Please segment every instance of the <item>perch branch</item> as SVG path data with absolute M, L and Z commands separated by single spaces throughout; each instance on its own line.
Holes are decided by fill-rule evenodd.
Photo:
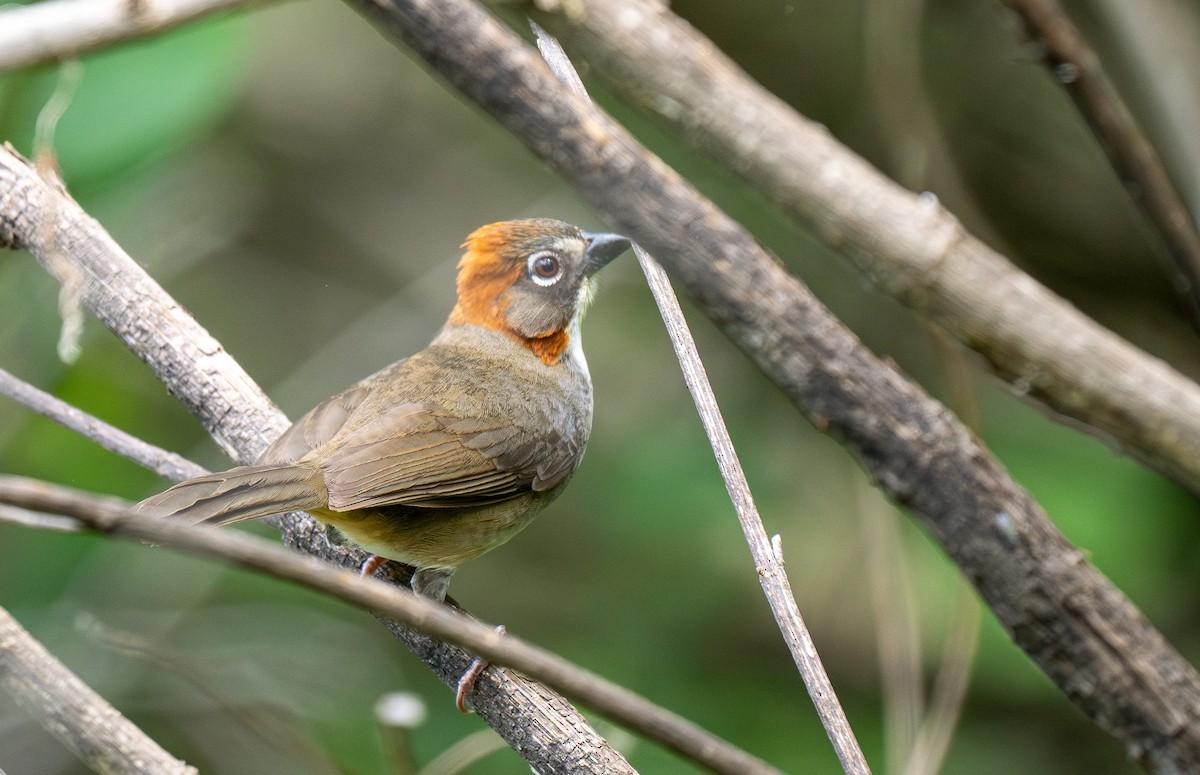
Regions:
M 1090 127 L 1129 194 L 1160 238 L 1171 260 L 1169 266 L 1176 290 L 1189 304 L 1194 322 L 1200 325 L 1200 236 L 1186 204 L 1173 182 L 1162 159 L 1146 137 L 1129 109 L 1109 80 L 1098 58 L 1056 0 L 1001 0 L 1021 19 L 1030 38 L 1037 43 L 1055 80 L 1063 86 Z
M 720 471 L 751 552 L 759 580 L 774 616 L 845 773 L 869 773 L 869 768 L 822 663 L 794 598 L 781 554 L 775 551 L 763 525 L 739 459 L 723 419 L 698 351 L 668 277 L 656 260 L 635 243 L 633 248 L 661 314 L 690 392 L 715 455 Z M 581 79 L 558 42 L 536 24 L 530 22 L 543 57 L 558 79 L 586 100 L 588 96 Z
M 45 649 L 4 609 L 0 607 L 0 686 L 13 697 L 18 705 L 33 716 L 93 771 L 113 775 L 196 775 L 198 770 L 174 758 L 120 713 Z
M 873 355 L 749 234 L 604 114 L 559 83 L 528 45 L 478 5 L 466 0 L 348 0 L 477 103 L 569 182 L 580 195 L 677 273 L 700 306 L 818 426 L 841 437 L 882 489 L 916 515 L 970 579 L 1013 638 L 1079 708 L 1147 765 L 1168 772 L 1200 762 L 1200 677 L 1117 589 L 1086 561 L 999 463 L 949 412 L 891 366 Z M 895 239 L 942 256 L 967 239 L 950 216 L 896 191 L 889 198 L 910 204 Z M 875 206 L 874 198 L 831 198 L 832 207 Z M 644 35 L 663 34 L 663 28 L 647 19 Z M 685 54 L 669 45 L 656 44 L 666 57 Z M 985 282 L 978 290 L 986 296 L 998 292 Z M 702 83 L 706 91 L 720 92 L 710 79 Z
M 830 246 L 850 258 L 872 283 L 921 314 L 930 316 L 956 338 L 985 357 L 996 373 L 1018 392 L 1090 427 L 1098 437 L 1200 494 L 1200 387 L 1158 359 L 1152 357 L 1095 323 L 965 230 L 953 216 L 934 201 L 905 190 L 754 81 L 701 34 L 661 3 L 648 0 L 576 0 L 552 4 L 557 11 L 544 23 L 624 94 L 678 127 L 687 139 L 751 184 Z
M 40 481 L 0 475 L 0 503 L 73 517 L 91 529 L 219 560 L 293 582 L 330 595 L 486 657 L 492 664 L 510 666 L 593 708 L 626 727 L 653 740 L 714 771 L 728 774 L 779 775 L 779 771 L 663 708 L 556 655 L 492 628 L 454 609 L 411 593 L 407 590 L 281 548 L 267 540 L 239 531 L 198 527 L 175 520 L 150 518 L 132 511 L 123 502 Z M 588 770 L 607 774 L 610 770 Z

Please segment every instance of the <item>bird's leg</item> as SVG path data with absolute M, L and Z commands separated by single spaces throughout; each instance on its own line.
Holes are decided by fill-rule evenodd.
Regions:
M 414 571 L 410 582 L 410 586 L 414 593 L 439 602 L 444 602 L 447 593 L 450 580 L 454 572 L 454 569 L 432 568 L 421 568 Z
M 466 704 L 466 699 L 473 691 L 477 680 L 490 663 L 482 657 L 475 657 L 457 683 L 456 692 L 456 705 L 459 711 L 464 714 L 470 712 Z M 504 625 L 496 625 L 495 633 L 502 634 L 506 631 Z
M 361 568 L 361 575 L 364 577 L 372 577 L 379 568 L 388 561 L 387 558 L 372 554 L 368 558 L 363 564 Z
M 415 593 L 434 600 L 444 601 L 453 570 L 430 568 L 421 568 L 414 572 L 410 584 Z M 480 657 L 476 657 L 458 681 L 455 698 L 457 708 L 463 713 L 469 712 L 466 703 L 467 698 L 473 691 L 478 678 L 489 665 L 488 661 Z M 505 628 L 501 625 L 496 628 L 497 632 L 503 633 Z

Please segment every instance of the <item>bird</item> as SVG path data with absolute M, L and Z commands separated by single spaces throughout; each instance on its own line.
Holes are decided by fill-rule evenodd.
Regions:
M 304 510 L 371 555 L 361 570 L 368 576 L 389 559 L 413 567 L 411 590 L 435 601 L 444 601 L 451 577 L 458 567 L 509 540 L 560 494 L 580 464 L 591 431 L 593 408 L 592 382 L 580 340 L 581 321 L 593 295 L 595 274 L 632 245 L 622 235 L 588 232 L 557 219 L 535 218 L 486 224 L 469 234 L 457 267 L 457 301 L 443 327 L 425 349 L 388 366 L 322 402 L 294 423 L 251 464 L 184 481 L 136 505 L 139 512 L 213 526 Z

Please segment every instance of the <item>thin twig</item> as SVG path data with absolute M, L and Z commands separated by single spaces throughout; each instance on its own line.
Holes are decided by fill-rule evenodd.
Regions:
M 974 594 L 964 585 L 957 592 L 953 616 L 929 700 L 928 711 L 922 720 L 907 763 L 904 768 L 895 771 L 904 775 L 925 775 L 942 771 L 946 755 L 954 738 L 954 733 L 964 706 L 976 651 L 980 620 L 980 606 Z
M 198 771 L 173 757 L 121 714 L 44 648 L 4 609 L 0 607 L 0 686 L 93 771 L 115 775 L 195 775 Z
M 1166 248 L 1173 285 L 1191 309 L 1194 324 L 1200 327 L 1200 234 L 1187 206 L 1172 180 L 1165 164 L 1108 78 L 1098 57 L 1056 0 L 1001 0 L 1020 17 L 1029 36 L 1037 42 L 1055 80 L 1063 86 L 1090 127 L 1126 189 Z
M 634 248 L 659 307 L 689 389 L 715 454 L 720 471 L 751 552 L 756 572 L 775 619 L 800 673 L 823 726 L 846 773 L 869 773 L 870 769 L 830 681 L 793 595 L 778 545 L 773 545 L 764 528 L 739 459 L 735 451 L 692 337 L 665 272 L 655 260 L 635 243 Z
M 911 754 L 925 710 L 924 681 L 920 649 L 920 626 L 910 580 L 906 571 L 904 548 L 895 510 L 866 482 L 859 479 L 853 483 L 851 495 L 858 514 L 863 552 L 862 561 L 867 579 L 874 626 L 882 711 L 883 735 L 887 773 L 900 773 L 902 765 Z
M 0 368 L 0 393 L 95 442 L 105 449 L 134 461 L 166 478 L 177 481 L 205 474 L 205 469 L 181 456 L 149 444 L 21 380 L 5 370 Z
M 51 0 L 28 5 L 0 8 L 0 73 L 75 56 L 122 41 L 158 34 L 197 18 L 248 4 L 249 0 Z
M 227 562 L 304 585 L 387 617 L 480 655 L 496 665 L 510 666 L 593 708 L 625 726 L 716 772 L 735 774 L 780 775 L 776 769 L 667 710 L 556 655 L 488 626 L 450 607 L 428 600 L 403 589 L 281 548 L 273 542 L 241 531 L 202 528 L 174 520 L 156 519 L 134 512 L 119 500 L 20 477 L 0 476 L 0 502 L 73 517 L 92 529 Z
M 759 580 L 778 626 L 791 653 L 826 732 L 846 773 L 869 773 L 869 767 L 841 706 L 797 605 L 780 556 L 768 537 L 689 328 L 666 273 L 652 256 L 635 243 L 633 247 L 659 309 L 690 392 L 715 455 L 721 475 L 750 549 Z M 573 91 L 587 99 L 587 92 L 577 72 L 557 40 L 531 21 L 539 50 L 554 74 Z
M 0 503 L 0 521 L 54 532 L 77 533 L 83 530 L 79 522 L 75 519 Z

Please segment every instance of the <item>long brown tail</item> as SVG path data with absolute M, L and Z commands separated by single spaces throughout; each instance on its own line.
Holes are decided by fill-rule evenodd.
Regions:
M 194 523 L 220 525 L 294 511 L 315 509 L 325 506 L 327 497 L 319 471 L 295 465 L 266 465 L 241 467 L 184 481 L 138 504 L 136 510 L 149 514 L 182 518 Z

